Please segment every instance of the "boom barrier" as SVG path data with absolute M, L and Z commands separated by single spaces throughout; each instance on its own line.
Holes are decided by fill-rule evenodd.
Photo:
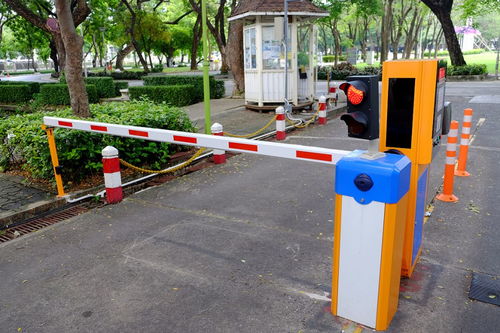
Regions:
M 255 154 L 285 158 L 306 161 L 330 164 L 334 165 L 344 156 L 350 153 L 350 151 L 281 143 L 219 136 L 151 128 L 95 122 L 71 119 L 51 117 L 43 117 L 44 124 L 48 127 L 56 127 L 126 137 L 152 141 L 172 143 L 191 146 L 197 146 L 221 150 Z

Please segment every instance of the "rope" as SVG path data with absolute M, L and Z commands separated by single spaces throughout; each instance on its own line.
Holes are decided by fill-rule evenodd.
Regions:
M 191 163 L 205 151 L 205 148 L 201 148 L 189 159 L 182 163 L 174 167 L 169 168 L 162 170 L 151 170 L 138 167 L 129 163 L 122 159 L 120 159 L 120 163 L 125 166 L 134 170 L 139 171 L 144 173 L 157 174 L 162 174 L 174 172 L 183 168 Z
M 254 136 L 260 133 L 270 126 L 272 124 L 273 124 L 276 119 L 276 116 L 274 116 L 265 126 L 258 130 L 252 133 L 244 135 L 239 135 L 228 133 L 224 131 L 224 135 L 226 136 L 240 138 L 246 138 Z

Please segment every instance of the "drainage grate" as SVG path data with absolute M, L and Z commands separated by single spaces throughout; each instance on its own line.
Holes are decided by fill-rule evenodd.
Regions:
M 41 217 L 37 217 L 29 220 L 25 223 L 20 224 L 4 230 L 4 233 L 0 234 L 0 243 L 6 242 L 13 239 L 18 237 L 41 229 L 51 225 L 67 219 L 78 215 L 84 212 L 88 211 L 88 208 L 81 206 L 75 206 L 64 210 Z
M 469 294 L 469 298 L 477 300 L 483 302 L 493 304 L 500 306 L 500 278 L 491 276 L 486 274 L 482 274 L 474 272 L 472 278 Z

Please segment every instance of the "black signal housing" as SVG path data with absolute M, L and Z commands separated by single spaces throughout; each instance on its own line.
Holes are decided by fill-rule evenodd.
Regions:
M 347 96 L 347 113 L 342 114 L 340 119 L 344 121 L 348 127 L 348 136 L 362 139 L 373 140 L 379 138 L 379 84 L 378 75 L 359 75 L 347 77 L 347 82 L 342 83 L 339 87 Z

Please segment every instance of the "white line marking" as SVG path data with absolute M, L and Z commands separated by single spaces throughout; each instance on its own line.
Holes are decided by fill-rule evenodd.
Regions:
M 486 119 L 487 118 L 480 118 L 477 123 L 474 133 L 471 138 L 469 142 L 469 146 L 472 145 L 473 142 L 476 136 L 476 134 L 479 128 L 485 123 Z

